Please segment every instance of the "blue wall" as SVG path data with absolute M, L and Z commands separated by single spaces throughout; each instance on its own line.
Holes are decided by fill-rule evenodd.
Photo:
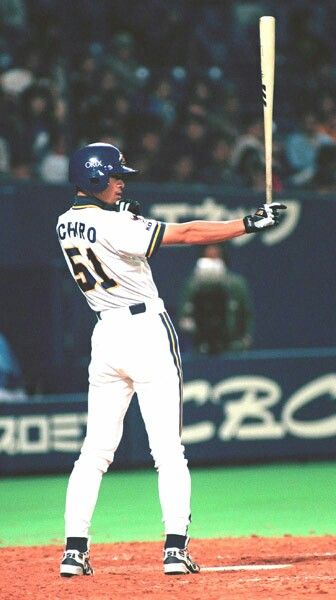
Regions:
M 23 366 L 27 381 L 34 387 L 38 381 L 45 391 L 62 392 L 85 389 L 90 336 L 94 318 L 65 268 L 55 235 L 56 217 L 68 207 L 72 194 L 71 188 L 33 184 L 6 184 L 0 188 L 0 271 L 2 282 L 0 297 L 0 329 L 8 336 Z M 335 346 L 335 317 L 334 300 L 336 293 L 334 236 L 336 204 L 331 197 L 294 193 L 280 196 L 289 207 L 280 227 L 260 235 L 244 236 L 230 242 L 231 267 L 245 276 L 250 284 L 254 304 L 255 324 L 254 349 Z M 168 221 L 181 221 L 195 219 L 227 219 L 241 217 L 255 208 L 264 200 L 261 195 L 213 186 L 191 186 L 132 184 L 129 188 L 129 196 L 142 202 L 144 215 Z M 199 253 L 198 247 L 180 248 L 161 248 L 151 262 L 156 282 L 169 310 L 174 318 L 178 306 L 180 290 Z M 182 349 L 188 349 L 187 341 L 182 337 Z
M 255 351 L 248 354 L 213 358 L 185 357 L 184 412 L 183 439 L 191 465 L 212 464 L 297 459 L 336 458 L 336 413 L 335 408 L 336 386 L 336 348 L 318 350 Z M 6 475 L 22 473 L 65 472 L 69 471 L 78 455 L 86 430 L 86 394 L 44 397 L 19 404 L 3 404 L 0 419 L 0 474 Z M 126 417 L 123 439 L 116 455 L 116 467 L 150 466 L 154 464 L 149 453 L 148 442 L 137 404 L 133 401 Z

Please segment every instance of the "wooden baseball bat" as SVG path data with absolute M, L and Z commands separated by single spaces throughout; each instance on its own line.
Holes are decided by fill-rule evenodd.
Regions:
M 264 129 L 265 151 L 266 198 L 266 202 L 271 204 L 273 191 L 272 180 L 272 159 L 273 125 L 273 107 L 274 85 L 275 57 L 275 18 L 271 16 L 262 16 L 259 22 L 260 47 L 261 69 L 262 96 L 263 102 Z

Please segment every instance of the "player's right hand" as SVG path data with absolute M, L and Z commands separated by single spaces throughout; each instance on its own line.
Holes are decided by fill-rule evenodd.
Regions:
M 139 202 L 135 200 L 121 200 L 116 203 L 116 205 L 118 208 L 119 212 L 126 211 L 132 212 L 132 213 L 136 215 L 140 215 L 141 213 L 141 206 Z
M 287 206 L 278 202 L 274 202 L 269 204 L 264 204 L 260 207 L 257 210 L 253 215 L 247 215 L 243 220 L 246 232 L 247 233 L 251 233 L 256 232 L 275 226 L 279 224 L 280 217 L 279 210 L 285 210 Z

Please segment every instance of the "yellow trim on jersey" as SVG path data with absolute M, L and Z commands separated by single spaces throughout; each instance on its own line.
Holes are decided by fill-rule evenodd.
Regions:
M 73 205 L 72 208 L 72 209 L 76 210 L 90 208 L 97 208 L 97 205 L 92 205 L 86 204 L 88 205 L 84 205 L 80 206 L 82 205 L 77 206 Z
M 147 255 L 148 258 L 150 258 L 155 248 L 155 247 L 159 233 L 161 229 L 162 225 L 159 221 L 157 224 L 157 227 L 151 242 Z

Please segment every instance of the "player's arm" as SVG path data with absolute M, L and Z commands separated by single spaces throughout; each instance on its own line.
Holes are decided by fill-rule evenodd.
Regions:
M 162 241 L 162 245 L 187 244 L 191 245 L 196 244 L 201 244 L 216 243 L 242 235 L 246 232 L 243 219 L 223 222 L 203 221 L 194 221 L 176 224 L 174 223 L 168 223 L 165 230 Z
M 275 202 L 271 204 L 265 204 L 256 211 L 253 215 L 249 215 L 241 219 L 226 221 L 192 221 L 184 223 L 168 223 L 163 234 L 162 245 L 186 244 L 191 245 L 217 243 L 240 236 L 246 233 L 250 233 L 257 232 L 278 225 L 279 221 L 279 210 L 284 210 L 286 206 L 279 203 Z

